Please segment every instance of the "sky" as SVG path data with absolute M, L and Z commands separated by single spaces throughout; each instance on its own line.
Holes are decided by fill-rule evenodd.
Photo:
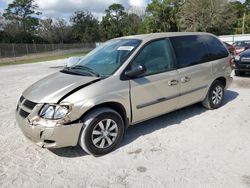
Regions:
M 69 19 L 69 18 L 75 11 L 80 10 L 87 10 L 93 13 L 96 18 L 101 19 L 104 14 L 105 9 L 110 5 L 113 3 L 119 3 L 123 5 L 127 9 L 129 9 L 129 7 L 146 7 L 147 3 L 150 0 L 35 0 L 35 2 L 39 7 L 39 11 L 43 12 L 42 13 L 42 18 L 46 18 L 51 17 L 56 19 L 57 18 L 62 18 Z M 14 0 L 0 0 L 0 12 L 3 13 L 3 10 L 7 8 L 8 3 L 10 3 Z
M 50 17 L 55 19 L 58 18 L 63 18 L 67 20 L 68 20 L 73 13 L 78 10 L 83 10 L 92 12 L 94 16 L 100 20 L 104 14 L 105 9 L 110 5 L 113 3 L 119 3 L 123 5 L 127 9 L 131 8 L 129 7 L 134 7 L 145 8 L 150 0 L 35 0 L 35 2 L 39 7 L 39 11 L 43 12 L 42 13 L 41 17 L 46 18 Z M 3 10 L 7 8 L 8 3 L 10 3 L 14 0 L 0 0 L 0 13 L 3 13 Z M 242 2 L 245 0 L 239 0 Z

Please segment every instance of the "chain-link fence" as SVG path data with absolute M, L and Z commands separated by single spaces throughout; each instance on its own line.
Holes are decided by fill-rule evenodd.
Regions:
M 32 54 L 50 52 L 55 52 L 67 50 L 71 50 L 78 49 L 84 52 L 90 51 L 92 49 L 96 47 L 95 43 L 91 43 L 73 44 L 13 44 L 15 43 L 11 44 L 2 43 L 1 45 L 0 43 L 0 58 L 5 58 L 18 57 Z

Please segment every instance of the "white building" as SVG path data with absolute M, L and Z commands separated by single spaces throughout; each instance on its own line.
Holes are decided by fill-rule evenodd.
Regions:
M 238 41 L 249 40 L 250 42 L 250 34 L 239 34 L 235 35 L 229 35 L 219 36 L 219 39 L 224 42 L 226 42 L 232 44 L 236 41 Z

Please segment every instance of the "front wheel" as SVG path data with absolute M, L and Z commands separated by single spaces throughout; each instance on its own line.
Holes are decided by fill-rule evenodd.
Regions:
M 208 109 L 216 109 L 222 106 L 223 101 L 224 97 L 224 86 L 221 81 L 215 80 L 217 81 L 214 81 L 210 88 L 204 101 L 202 102 L 203 106 L 207 108 Z
M 114 150 L 119 144 L 122 140 L 124 135 L 125 128 L 124 130 L 124 124 L 123 120 L 119 114 L 115 111 L 109 108 L 98 108 L 89 113 L 83 120 L 83 122 L 85 126 L 82 131 L 79 138 L 79 143 L 83 150 L 86 152 L 95 156 L 99 156 L 104 155 Z

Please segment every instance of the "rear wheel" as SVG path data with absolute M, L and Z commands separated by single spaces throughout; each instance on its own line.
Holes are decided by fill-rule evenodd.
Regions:
M 82 131 L 79 138 L 79 143 L 83 150 L 90 154 L 94 155 L 95 156 L 99 156 L 104 155 L 114 150 L 119 144 L 122 140 L 124 135 L 125 128 L 124 130 L 124 124 L 123 120 L 119 114 L 115 111 L 109 108 L 100 108 L 94 110 L 87 115 L 83 120 L 85 127 Z
M 215 80 L 217 81 L 214 81 L 210 88 L 204 101 L 202 102 L 203 106 L 209 109 L 216 109 L 222 106 L 224 95 L 224 86 L 221 81 Z

